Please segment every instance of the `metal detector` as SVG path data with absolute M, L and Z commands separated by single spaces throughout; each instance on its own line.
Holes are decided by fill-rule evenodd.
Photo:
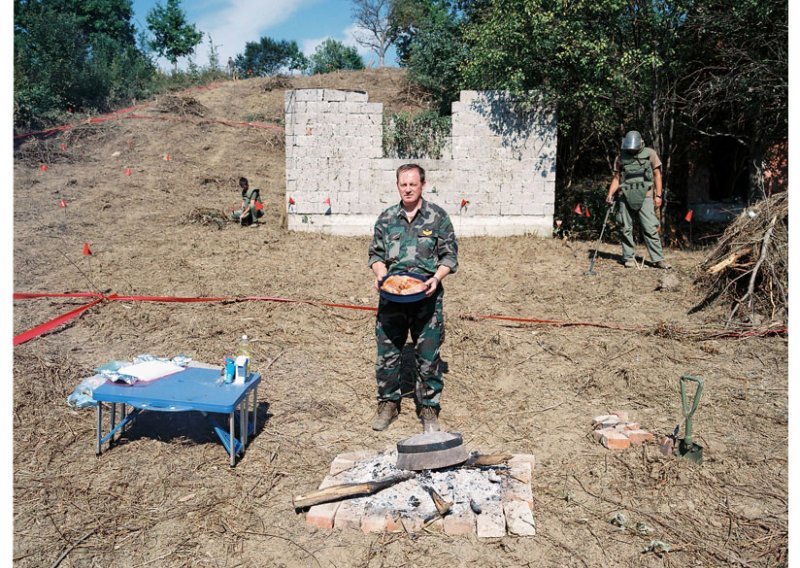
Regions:
M 595 275 L 593 268 L 597 256 L 599 244 L 601 243 L 608 220 L 609 216 L 617 204 L 616 198 L 609 206 L 606 213 L 600 235 L 595 247 L 594 253 L 591 259 L 588 270 L 586 275 Z

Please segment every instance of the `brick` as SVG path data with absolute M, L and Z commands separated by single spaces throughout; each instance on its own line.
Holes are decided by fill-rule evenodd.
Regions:
M 361 499 L 351 499 L 342 502 L 337 510 L 334 521 L 334 527 L 337 529 L 361 529 L 361 523 L 365 508 L 365 501 Z
M 618 431 L 625 433 L 630 430 L 636 430 L 640 429 L 640 424 L 636 422 L 622 422 L 613 427 Z
M 476 516 L 476 530 L 478 538 L 497 538 L 506 536 L 506 522 L 505 517 L 501 503 L 497 501 L 486 503 L 480 503 L 482 509 L 482 513 Z
M 386 525 L 385 532 L 395 533 L 398 532 L 404 532 L 404 526 L 401 521 L 399 514 L 388 512 L 386 514 Z
M 527 462 L 520 463 L 509 463 L 509 476 L 519 482 L 530 485 L 532 476 L 531 464 Z
M 593 431 L 593 436 L 596 441 L 602 443 L 603 436 L 609 433 L 619 433 L 615 427 L 610 427 L 606 428 L 600 428 Z
M 624 434 L 611 430 L 603 435 L 600 441 L 601 441 L 602 445 L 609 449 L 618 450 L 623 450 L 628 448 L 631 442 L 629 438 Z
M 424 524 L 424 520 L 422 517 L 416 516 L 413 517 L 401 516 L 400 521 L 405 531 L 409 533 L 416 533 L 421 532 Z
M 507 501 L 518 501 L 525 502 L 532 510 L 533 500 L 532 489 L 530 483 L 523 483 L 509 477 L 507 480 L 507 484 L 504 490 L 504 499 Z
M 652 433 L 645 430 L 639 429 L 637 430 L 631 430 L 625 433 L 632 444 L 640 444 L 651 441 L 655 438 Z
M 443 528 L 446 535 L 453 536 L 475 534 L 476 530 L 476 521 L 475 516 L 467 504 L 466 507 L 452 512 L 443 519 Z
M 374 458 L 378 456 L 378 452 L 373 450 L 361 450 L 359 451 L 347 452 L 339 454 L 336 458 L 340 458 L 343 460 L 350 460 L 356 462 L 366 461 L 370 459 Z M 321 197 L 320 201 L 323 199 Z
M 361 530 L 365 533 L 380 533 L 386 531 L 387 521 L 387 517 L 384 511 L 367 511 L 362 518 L 361 523 Z
M 516 501 L 511 501 L 503 504 L 503 511 L 505 516 L 508 533 L 517 536 L 535 536 L 536 531 L 535 526 L 535 522 L 530 508 L 524 502 Z
M 603 415 L 593 418 L 592 424 L 594 428 L 606 428 L 615 426 L 621 421 L 618 417 L 614 415 Z
M 342 457 L 337 456 L 333 461 L 330 468 L 329 475 L 334 476 L 355 466 L 355 461 L 341 458 Z
M 332 529 L 334 526 L 334 520 L 338 508 L 340 504 L 338 501 L 333 503 L 326 503 L 312 506 L 309 510 L 306 517 L 306 524 L 324 529 Z
M 616 410 L 612 411 L 612 415 L 614 415 L 618 417 L 620 421 L 625 422 L 629 421 L 629 415 L 627 411 L 621 410 Z
M 532 454 L 512 454 L 512 458 L 508 462 L 509 465 L 515 465 L 519 463 L 529 463 L 532 471 L 535 469 L 535 456 Z

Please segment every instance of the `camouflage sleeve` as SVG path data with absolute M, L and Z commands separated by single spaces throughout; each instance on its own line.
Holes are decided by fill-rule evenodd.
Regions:
M 440 237 L 438 241 L 438 251 L 439 265 L 443 265 L 449 267 L 452 273 L 456 272 L 458 268 L 458 246 L 453 226 L 449 216 L 444 215 L 441 219 L 439 225 L 439 233 Z
M 373 239 L 369 248 L 369 254 L 368 267 L 370 267 L 376 262 L 385 262 L 384 237 L 383 239 L 384 227 L 382 216 L 378 218 L 375 224 L 373 234 Z

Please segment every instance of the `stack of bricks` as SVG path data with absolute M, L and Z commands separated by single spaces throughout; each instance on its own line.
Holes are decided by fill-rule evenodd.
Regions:
M 604 447 L 614 450 L 625 450 L 633 444 L 638 445 L 654 440 L 654 435 L 650 432 L 641 428 L 638 422 L 629 421 L 628 413 L 624 411 L 615 411 L 611 414 L 596 416 L 591 423 L 594 429 L 593 435 L 596 441 L 600 442 Z
M 444 533 L 449 536 L 473 534 L 481 538 L 494 538 L 507 536 L 534 536 L 536 531 L 532 512 L 533 502 L 531 479 L 535 463 L 534 455 L 514 453 L 508 463 L 489 469 L 460 468 L 442 472 L 421 472 L 414 477 L 373 495 L 311 506 L 305 519 L 308 525 L 323 529 L 359 530 L 365 533 L 401 532 L 416 533 L 424 531 Z M 372 481 L 368 472 L 379 468 L 381 463 L 396 463 L 396 452 L 388 448 L 383 452 L 362 451 L 340 454 L 333 460 L 329 474 L 320 485 L 320 489 L 344 483 Z M 453 503 L 450 512 L 443 517 L 436 515 L 436 510 L 424 486 L 432 487 L 447 501 Z M 480 475 L 484 487 L 491 486 L 497 493 L 490 496 L 473 482 Z

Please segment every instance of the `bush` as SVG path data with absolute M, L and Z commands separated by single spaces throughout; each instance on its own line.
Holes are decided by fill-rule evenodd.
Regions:
M 384 115 L 384 124 L 383 149 L 385 157 L 405 159 L 420 159 L 424 158 L 437 159 L 441 158 L 450 138 L 452 127 L 451 116 L 440 116 L 437 112 L 429 110 L 415 114 L 407 113 L 392 113 Z

